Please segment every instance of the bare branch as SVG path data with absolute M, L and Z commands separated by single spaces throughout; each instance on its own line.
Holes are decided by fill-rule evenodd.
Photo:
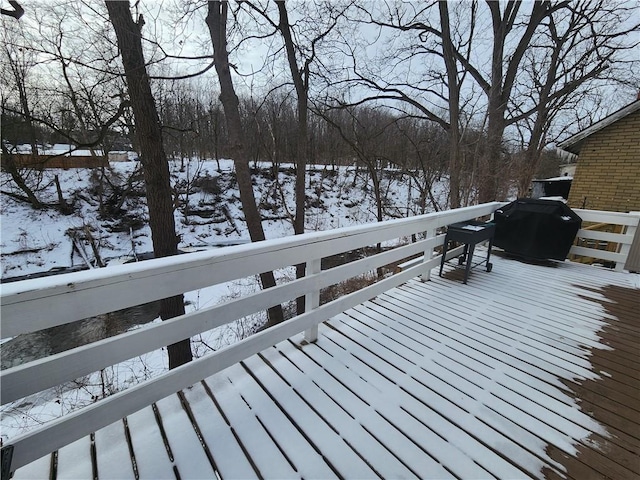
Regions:
M 0 14 L 12 17 L 18 20 L 22 17 L 25 12 L 23 8 L 18 1 L 14 0 L 9 0 L 9 4 L 13 7 L 13 10 L 9 10 L 2 8 L 0 10 Z

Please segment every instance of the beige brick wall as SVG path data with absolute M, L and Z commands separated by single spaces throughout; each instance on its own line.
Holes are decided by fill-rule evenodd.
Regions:
M 581 150 L 568 201 L 571 207 L 625 212 L 632 211 L 640 211 L 640 110 L 639 110 L 593 134 L 585 140 Z

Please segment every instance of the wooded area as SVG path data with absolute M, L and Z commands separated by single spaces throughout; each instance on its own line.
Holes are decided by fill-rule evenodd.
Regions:
M 371 2 L 226 2 L 230 16 L 227 34 L 232 76 L 236 75 L 244 148 L 249 159 L 281 163 L 372 164 L 433 171 L 451 178 L 451 206 L 501 197 L 514 180 L 523 194 L 536 171 L 544 148 L 619 105 L 629 102 L 638 86 L 632 70 L 637 66 L 638 6 L 599 0 L 582 2 L 486 3 L 426 4 L 403 1 Z M 24 2 L 15 3 L 26 12 L 19 21 L 3 14 L 2 91 L 3 139 L 7 145 L 69 142 L 84 148 L 121 149 L 130 143 L 136 151 L 140 146 L 121 67 L 113 59 L 119 53 L 105 7 L 91 2 Z M 161 2 L 152 8 L 136 2 L 132 12 L 141 34 L 167 155 L 173 158 L 231 158 L 234 149 L 213 69 L 212 43 L 208 36 L 203 3 L 187 2 L 178 10 Z M 611 98 L 612 86 L 629 95 Z

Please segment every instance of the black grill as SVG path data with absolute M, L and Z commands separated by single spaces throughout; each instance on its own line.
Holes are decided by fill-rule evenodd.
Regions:
M 542 260 L 547 259 L 562 260 L 566 258 L 581 225 L 581 218 L 563 202 L 552 200 L 530 199 L 519 199 L 495 211 L 494 216 L 496 227 L 493 244 L 509 253 L 528 259 Z

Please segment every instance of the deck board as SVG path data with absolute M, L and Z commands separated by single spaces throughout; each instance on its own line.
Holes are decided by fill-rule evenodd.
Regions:
M 96 432 L 95 437 L 96 450 L 101 453 L 97 457 L 97 466 L 98 476 L 104 478 L 130 478 L 134 477 L 134 472 L 132 463 L 130 459 L 123 422 L 117 422 L 106 427 Z
M 493 272 L 473 271 L 466 286 L 456 280 L 458 272 L 448 272 L 425 283 L 415 279 L 321 324 L 318 342 L 304 345 L 298 335 L 158 403 L 156 416 L 150 406 L 127 418 L 135 459 L 130 458 L 122 421 L 95 433 L 96 464 L 91 463 L 91 439 L 87 437 L 58 451 L 57 478 L 85 477 L 97 469 L 98 478 L 133 478 L 135 469 L 141 478 L 370 478 L 640 478 L 640 351 L 640 284 L 636 276 L 577 264 L 534 265 L 496 257 Z M 42 478 L 50 475 L 51 455 L 17 471 L 14 478 Z
M 175 478 L 173 471 L 173 462 L 168 453 L 166 448 L 152 408 L 148 407 L 137 412 L 127 417 L 128 426 L 131 437 L 131 442 L 138 473 L 140 479 L 167 478 Z M 122 461 L 132 461 L 131 457 L 127 458 L 123 458 Z M 185 436 L 190 435 L 192 432 L 186 431 Z M 66 447 L 59 450 L 64 451 Z
M 217 470 L 222 478 L 230 477 L 235 474 L 239 478 L 253 478 L 258 474 L 234 432 L 233 427 L 229 424 L 208 392 L 203 383 L 199 383 L 184 391 L 185 397 L 200 426 L 204 441 L 210 448 Z
M 61 480 L 71 480 L 81 478 L 92 478 L 93 474 L 92 467 L 92 462 L 90 453 L 91 449 L 91 441 L 89 437 L 84 437 L 60 450 L 57 457 L 57 478 Z
M 190 425 L 191 421 L 183 408 L 177 395 L 172 395 L 156 403 L 166 436 L 166 440 L 170 446 L 173 457 L 173 463 L 181 478 L 216 478 L 215 470 L 201 445 L 194 428 L 183 428 Z
M 271 438 L 256 414 L 252 411 L 240 392 L 241 382 L 231 383 L 227 375 L 221 375 L 222 378 L 207 379 L 206 382 L 220 406 L 221 410 L 234 428 L 240 442 L 254 463 L 260 475 L 264 477 L 269 475 L 275 478 L 300 478 L 287 458 Z
M 263 358 L 270 363 L 289 384 L 295 383 L 295 390 L 317 413 L 320 419 L 339 436 L 343 444 L 342 448 L 347 448 L 360 458 L 370 468 L 374 475 L 384 478 L 406 478 L 414 475 L 381 443 L 371 434 L 365 423 L 352 421 L 370 407 L 361 398 L 340 382 L 338 376 L 329 374 L 325 369 L 329 367 L 330 359 L 308 356 L 308 349 L 301 351 L 292 343 L 280 345 L 263 353 Z M 369 466 L 376 463 L 376 471 Z M 370 474 L 359 478 L 371 478 Z
M 304 477 L 328 478 L 335 475 L 329 462 L 324 460 L 308 436 L 304 435 L 303 425 L 294 421 L 290 414 L 275 401 L 275 397 L 262 388 L 258 380 L 261 373 L 259 369 L 248 374 L 242 366 L 236 365 L 229 369 L 230 373 L 240 379 L 236 387 L 242 392 L 242 396 L 274 442 L 276 443 L 293 467 L 298 475 Z M 273 386 L 277 392 L 277 385 Z M 268 471 L 263 475 L 268 475 Z
M 269 385 L 270 389 L 273 394 L 273 400 L 282 410 L 287 412 L 287 416 L 293 424 L 297 425 L 305 439 L 316 449 L 323 448 L 320 452 L 324 461 L 329 464 L 332 471 L 323 471 L 311 465 L 304 465 L 310 468 L 309 473 L 300 472 L 305 476 L 325 476 L 330 477 L 345 471 L 358 478 L 370 478 L 376 474 L 361 457 L 349 447 L 349 443 L 338 437 L 337 441 L 330 441 L 336 437 L 335 419 L 321 416 L 316 408 L 310 405 L 313 397 L 322 393 L 312 385 L 306 384 L 307 390 L 307 402 L 297 391 L 303 388 L 296 383 L 295 388 L 287 388 L 291 385 L 284 379 L 284 375 L 279 371 L 284 359 L 277 359 L 273 362 L 267 362 L 264 356 L 255 356 L 242 363 L 262 385 Z M 329 410 L 325 415 L 331 415 Z

